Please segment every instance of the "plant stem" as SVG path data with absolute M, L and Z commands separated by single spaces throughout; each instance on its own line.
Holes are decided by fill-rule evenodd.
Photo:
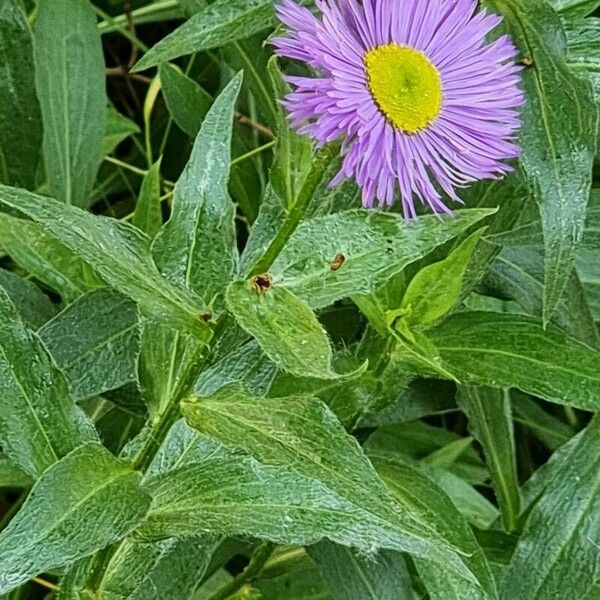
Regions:
M 224 585 L 211 596 L 209 600 L 227 600 L 245 585 L 249 584 L 256 580 L 268 560 L 273 552 L 275 544 L 268 542 L 263 542 L 257 548 L 252 555 L 249 563 L 245 570 L 234 578 L 233 580 Z
M 267 272 L 287 242 L 298 226 L 305 214 L 314 195 L 333 159 L 339 152 L 339 143 L 333 143 L 321 149 L 315 158 L 313 166 L 295 202 L 289 211 L 283 224 L 265 252 L 252 267 L 250 275 L 254 276 Z
M 273 140 L 248 152 L 236 158 L 231 161 L 231 165 L 235 165 L 264 151 L 273 147 L 277 144 L 277 140 Z

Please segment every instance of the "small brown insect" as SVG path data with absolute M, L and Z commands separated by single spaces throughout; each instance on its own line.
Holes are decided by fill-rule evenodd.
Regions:
M 520 64 L 521 64 L 526 67 L 529 67 L 533 65 L 533 59 L 528 57 L 524 57 L 526 58 L 521 59 Z
M 345 256 L 341 254 L 337 254 L 331 263 L 330 267 L 332 272 L 338 271 L 342 266 L 346 260 Z
M 273 281 L 272 277 L 269 273 L 265 273 L 256 276 L 251 280 L 251 284 L 254 290 L 259 294 L 263 294 L 273 287 Z
M 210 322 L 211 321 L 213 317 L 213 312 L 208 309 L 199 313 L 199 319 L 202 321 L 206 322 Z

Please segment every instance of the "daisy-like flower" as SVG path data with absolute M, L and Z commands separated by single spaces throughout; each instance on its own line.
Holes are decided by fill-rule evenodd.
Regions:
M 283 102 L 290 113 L 292 127 L 311 136 L 320 146 L 343 136 L 343 166 L 331 185 L 353 177 L 362 189 L 364 207 L 372 207 L 375 202 L 391 206 L 398 189 L 405 217 L 416 217 L 415 198 L 428 204 L 434 212 L 450 212 L 442 200 L 442 192 L 459 203 L 456 189 L 477 180 L 500 177 L 512 169 L 503 161 L 516 157 L 520 150 L 513 140 L 520 125 L 518 108 L 525 101 L 519 86 L 519 68 L 514 61 L 517 51 L 507 35 L 488 43 L 485 36 L 501 22 L 501 17 L 477 11 L 477 0 L 315 0 L 321 18 L 292 0 L 284 0 L 277 8 L 278 17 L 288 28 L 288 37 L 273 40 L 279 55 L 306 62 L 316 71 L 317 77 L 287 77 L 295 89 Z

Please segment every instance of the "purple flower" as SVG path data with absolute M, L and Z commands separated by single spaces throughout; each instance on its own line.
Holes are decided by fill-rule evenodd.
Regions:
M 343 136 L 343 165 L 332 186 L 353 176 L 362 189 L 364 207 L 372 207 L 375 202 L 391 206 L 397 188 L 400 193 L 404 216 L 416 217 L 414 198 L 427 203 L 434 212 L 451 212 L 442 201 L 442 193 L 461 203 L 455 190 L 479 179 L 497 178 L 513 169 L 502 161 L 518 156 L 520 150 L 514 139 L 520 125 L 518 110 L 525 100 L 519 86 L 519 68 L 514 61 L 517 52 L 508 35 L 487 43 L 485 36 L 501 22 L 501 17 L 477 11 L 477 0 L 315 0 L 321 18 L 291 0 L 284 0 L 277 8 L 278 17 L 289 28 L 289 37 L 274 39 L 279 55 L 305 62 L 316 71 L 317 77 L 287 77 L 295 89 L 285 100 L 292 126 L 322 145 Z

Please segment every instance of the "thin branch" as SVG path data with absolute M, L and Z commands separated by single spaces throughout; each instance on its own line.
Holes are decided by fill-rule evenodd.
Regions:
M 275 138 L 275 136 L 271 129 L 261 124 L 254 121 L 242 113 L 236 112 L 235 115 L 235 120 L 240 124 L 251 128 L 262 133 L 266 137 L 273 139 Z
M 53 583 L 43 579 L 39 577 L 34 577 L 33 576 L 32 581 L 41 586 L 48 589 L 53 591 L 58 592 L 60 591 L 60 587 L 57 585 Z

